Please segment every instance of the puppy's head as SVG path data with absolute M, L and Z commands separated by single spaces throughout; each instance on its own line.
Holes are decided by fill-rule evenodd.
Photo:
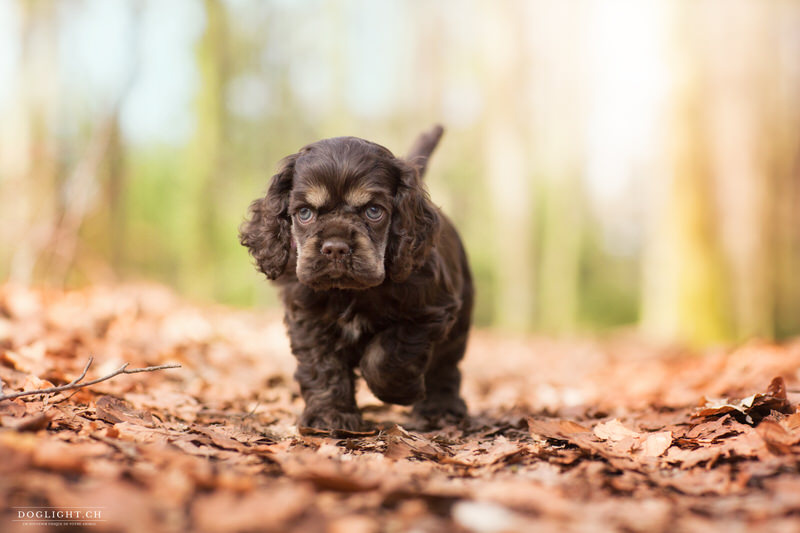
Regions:
M 404 281 L 414 269 L 423 264 L 438 234 L 439 220 L 435 207 L 431 204 L 415 169 L 379 145 L 354 137 L 342 137 L 319 141 L 284 159 L 280 170 L 272 179 L 266 196 L 251 203 L 247 219 L 240 229 L 240 242 L 248 248 L 258 267 L 271 280 L 284 274 L 293 246 L 296 254 L 296 274 L 300 282 L 317 290 L 338 289 L 364 289 L 382 284 L 387 275 L 394 281 Z

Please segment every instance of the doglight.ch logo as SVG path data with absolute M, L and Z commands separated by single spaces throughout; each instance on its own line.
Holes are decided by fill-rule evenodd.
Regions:
M 105 521 L 102 507 L 13 507 L 13 521 L 25 526 L 57 526 L 55 527 L 93 526 Z

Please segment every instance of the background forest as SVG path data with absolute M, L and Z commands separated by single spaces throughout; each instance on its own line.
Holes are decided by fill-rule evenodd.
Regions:
M 319 138 L 341 135 L 364 136 L 402 155 L 418 133 L 438 121 L 447 130 L 426 178 L 434 200 L 454 219 L 466 242 L 478 286 L 477 324 L 507 330 L 570 334 L 634 327 L 655 338 L 700 344 L 797 335 L 800 325 L 800 2 L 787 0 L 410 1 L 170 0 L 0 0 L 0 278 L 23 284 L 79 286 L 145 279 L 167 284 L 193 299 L 245 306 L 276 306 L 274 290 L 257 274 L 236 235 L 249 201 L 262 193 L 280 158 Z

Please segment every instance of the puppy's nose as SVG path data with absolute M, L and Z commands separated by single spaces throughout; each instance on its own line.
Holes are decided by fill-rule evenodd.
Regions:
M 332 260 L 338 260 L 351 253 L 351 248 L 347 243 L 339 239 L 328 239 L 323 244 L 321 248 L 321 253 Z

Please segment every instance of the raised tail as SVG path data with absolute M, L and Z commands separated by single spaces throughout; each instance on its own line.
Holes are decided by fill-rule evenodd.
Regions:
M 442 126 L 437 124 L 427 131 L 420 134 L 417 138 L 406 156 L 406 160 L 414 166 L 418 171 L 420 178 L 424 176 L 429 158 L 441 139 L 444 131 Z

